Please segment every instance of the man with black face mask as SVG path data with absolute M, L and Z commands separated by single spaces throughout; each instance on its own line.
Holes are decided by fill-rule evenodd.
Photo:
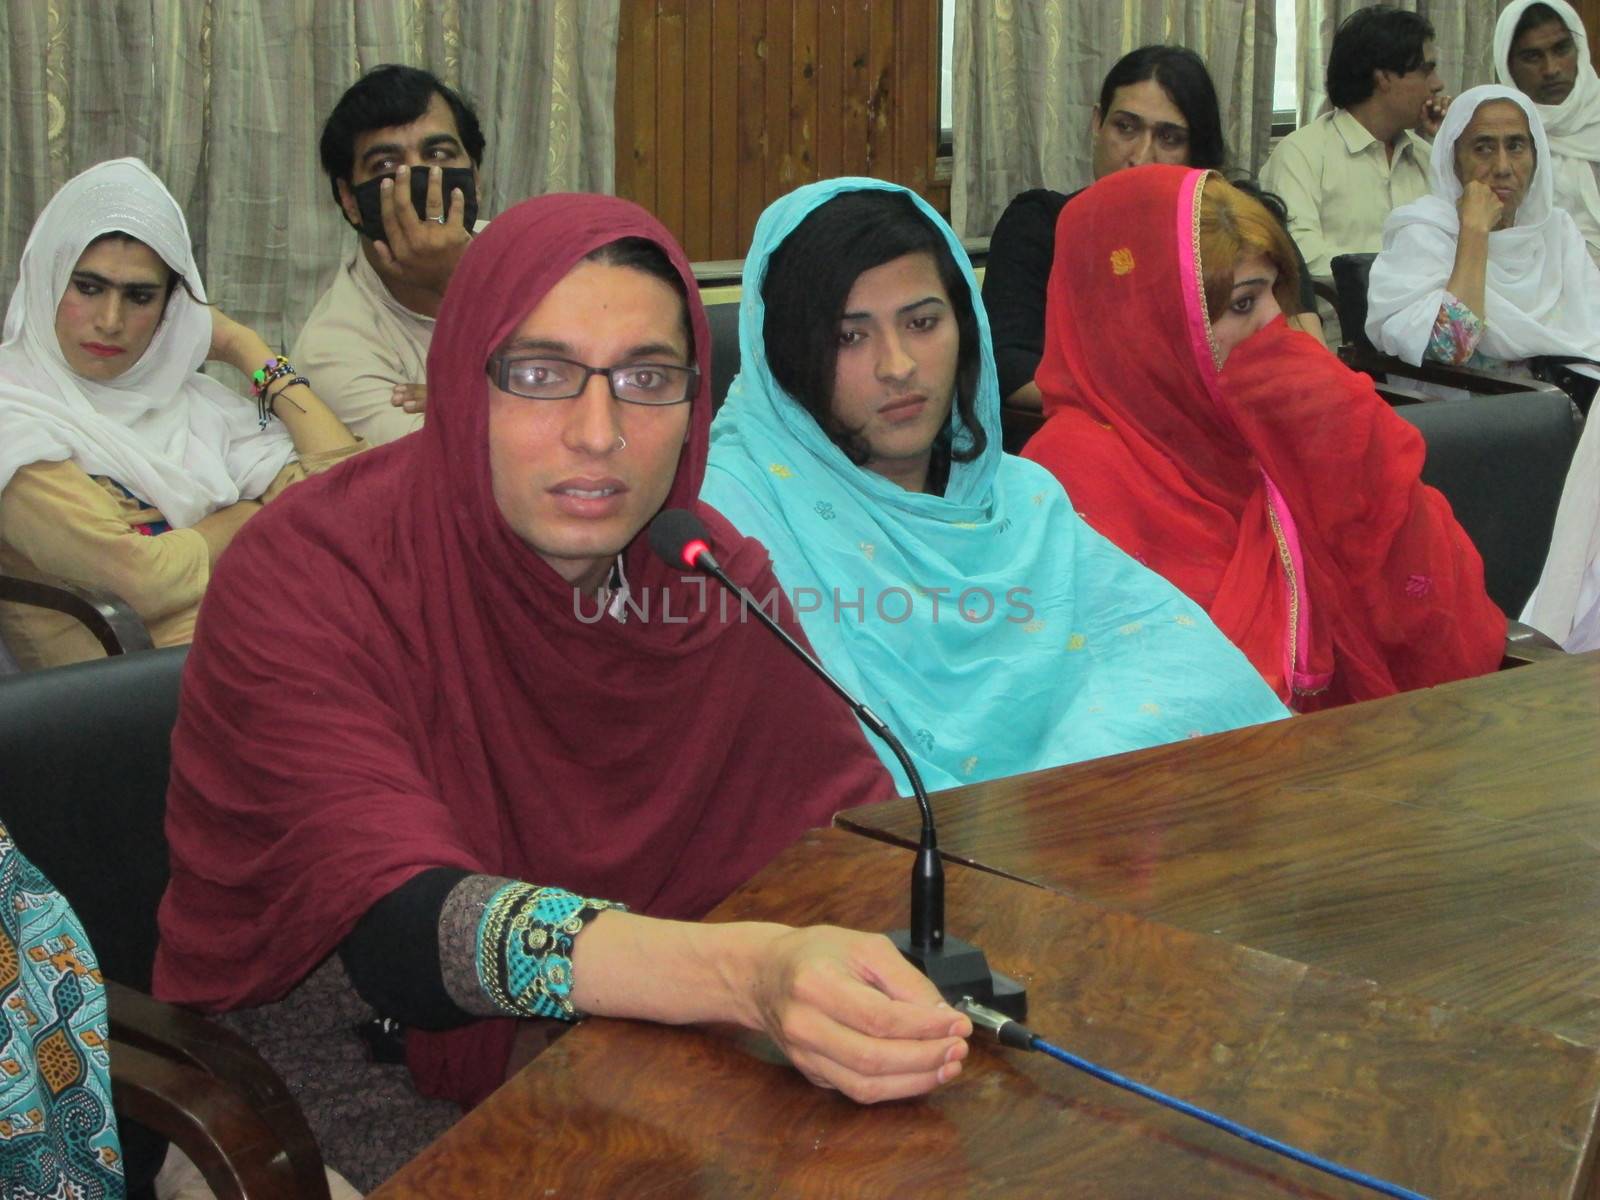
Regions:
M 315 306 L 290 355 L 297 368 L 316 378 L 319 394 L 351 430 L 375 445 L 393 440 L 420 427 L 425 396 L 426 359 L 439 304 L 456 264 L 477 228 L 478 175 L 485 142 L 475 113 L 456 92 L 426 70 L 387 64 L 369 71 L 342 96 L 326 122 L 320 142 L 320 159 L 345 219 L 359 233 L 359 244 Z

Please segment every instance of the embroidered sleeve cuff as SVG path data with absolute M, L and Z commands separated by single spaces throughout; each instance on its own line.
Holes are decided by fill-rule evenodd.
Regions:
M 1481 318 L 1454 295 L 1447 291 L 1436 318 L 1425 357 L 1433 361 L 1454 365 L 1465 365 L 1472 359 L 1485 332 L 1485 326 Z
M 578 1020 L 582 1015 L 570 1001 L 573 979 L 571 961 L 572 941 L 601 910 L 625 907 L 618 903 L 581 897 L 563 889 L 511 881 L 496 892 L 485 905 L 477 933 L 477 970 L 481 987 L 499 1011 L 516 1016 Z

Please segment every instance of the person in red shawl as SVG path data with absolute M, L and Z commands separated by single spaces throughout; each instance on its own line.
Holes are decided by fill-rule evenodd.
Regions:
M 424 428 L 300 489 L 247 526 L 209 587 L 184 679 L 167 810 L 172 878 L 161 908 L 155 991 L 165 999 L 226 1011 L 295 1088 L 331 1164 L 365 1189 L 383 1178 L 502 1081 L 542 1019 L 592 1013 L 674 1022 L 729 1021 L 767 1033 L 812 1080 L 866 1101 L 919 1094 L 958 1074 L 970 1027 L 882 937 L 839 930 L 694 922 L 797 836 L 844 808 L 894 793 L 848 710 L 774 638 L 653 557 L 641 531 L 662 506 L 696 508 L 727 571 L 761 598 L 778 589 L 766 551 L 698 501 L 711 418 L 708 327 L 688 263 L 663 227 L 636 205 L 603 196 L 546 196 L 517 205 L 471 243 L 445 295 L 428 363 L 429 419 Z M 804 641 L 787 603 L 780 619 Z
M 1049 289 L 1045 355 L 1038 373 L 1046 420 L 1022 453 L 1052 470 L 1089 524 L 1200 603 L 1288 705 L 1303 712 L 1492 671 L 1502 656 L 1506 621 L 1485 592 L 1481 559 L 1439 493 L 1419 482 L 1425 448 L 1419 433 L 1390 410 L 1366 376 L 1350 371 L 1314 339 L 1285 325 L 1279 305 L 1296 287 L 1293 247 L 1260 205 L 1212 172 L 1154 165 L 1113 174 L 1062 210 Z

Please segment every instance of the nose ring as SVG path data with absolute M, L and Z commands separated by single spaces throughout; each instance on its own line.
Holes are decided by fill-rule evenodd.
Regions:
M 615 449 L 619 451 L 626 448 L 627 444 L 624 436 L 619 434 L 617 439 L 617 443 Z

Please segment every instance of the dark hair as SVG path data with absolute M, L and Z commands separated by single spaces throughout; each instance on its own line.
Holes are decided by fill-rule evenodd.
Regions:
M 664 249 L 646 237 L 629 236 L 601 245 L 584 256 L 582 261 L 637 270 L 661 281 L 671 287 L 681 302 L 681 322 L 690 365 L 696 365 L 697 356 L 692 324 L 689 313 L 689 298 L 686 284 Z
M 409 124 L 424 115 L 435 94 L 442 96 L 451 110 L 463 147 L 475 165 L 481 164 L 485 141 L 475 111 L 460 95 L 428 71 L 397 64 L 386 64 L 371 69 L 347 90 L 333 108 L 323 128 L 319 148 L 322 166 L 329 179 L 335 201 L 340 201 L 338 182 L 352 180 L 355 140 L 360 134 L 373 130 Z
M 911 253 L 930 254 L 952 305 L 959 335 L 954 404 L 965 437 L 957 447 L 946 429 L 935 443 L 929 486 L 941 492 L 950 462 L 971 462 L 983 454 L 988 438 L 976 417 L 977 388 L 981 367 L 981 343 L 971 290 L 943 234 L 905 193 L 872 189 L 841 193 L 812 211 L 771 255 L 760 288 L 766 312 L 763 335 L 768 362 L 778 384 L 795 399 L 856 465 L 866 464 L 871 453 L 856 431 L 842 427 L 832 415 L 840 322 L 850 293 L 861 274 Z
M 1339 25 L 1334 36 L 1327 67 L 1326 86 L 1329 101 L 1334 107 L 1346 109 L 1369 98 L 1376 91 L 1375 71 L 1383 70 L 1402 75 L 1416 70 L 1424 64 L 1424 44 L 1436 37 L 1431 23 L 1419 14 L 1380 4 L 1355 11 Z
M 1513 49 L 1517 41 L 1525 34 L 1535 29 L 1551 23 L 1559 24 L 1567 28 L 1565 20 L 1560 13 L 1548 4 L 1536 3 L 1528 6 L 1521 15 L 1513 31 L 1510 44 Z
M 208 302 L 200 300 L 184 276 L 161 259 L 163 265 L 167 267 L 169 274 L 163 299 L 163 310 L 177 286 L 181 286 L 188 296 L 197 303 L 209 306 Z M 145 246 L 160 258 L 160 254 L 138 237 L 125 231 L 113 230 L 94 237 L 85 247 L 84 252 L 98 244 L 112 239 Z
M 1130 52 L 1117 61 L 1105 77 L 1099 97 L 1099 110 L 1102 121 L 1108 117 L 1118 89 L 1153 79 L 1166 93 L 1185 118 L 1189 131 L 1189 166 L 1220 170 L 1226 156 L 1219 106 L 1213 82 L 1203 60 L 1191 49 L 1160 44 L 1141 47 Z

